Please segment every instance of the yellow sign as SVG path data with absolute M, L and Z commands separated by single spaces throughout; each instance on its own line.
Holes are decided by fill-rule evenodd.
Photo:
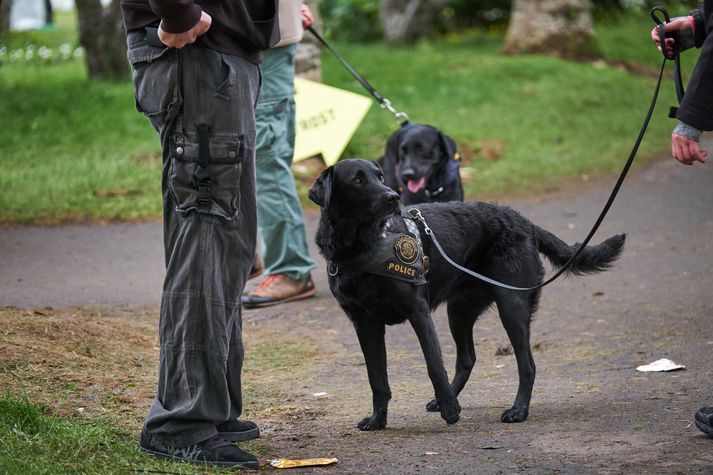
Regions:
M 296 139 L 294 157 L 295 162 L 321 154 L 325 163 L 329 166 L 335 164 L 371 106 L 372 102 L 369 98 L 354 93 L 300 78 L 295 78 L 296 124 Z

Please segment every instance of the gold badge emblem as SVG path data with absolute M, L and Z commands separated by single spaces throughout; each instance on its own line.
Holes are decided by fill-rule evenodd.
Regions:
M 396 255 L 404 264 L 411 264 L 415 263 L 419 255 L 419 249 L 416 240 L 412 237 L 405 234 L 400 234 L 394 244 Z

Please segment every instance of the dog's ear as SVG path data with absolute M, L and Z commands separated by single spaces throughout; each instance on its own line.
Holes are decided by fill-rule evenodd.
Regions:
M 315 181 L 308 194 L 309 199 L 321 207 L 326 208 L 329 203 L 332 188 L 333 166 L 331 166 L 321 172 L 320 176 Z
M 439 130 L 438 132 L 441 144 L 443 151 L 446 156 L 447 160 L 454 159 L 459 161 L 460 157 L 457 151 L 457 146 L 453 139 L 448 136 Z
M 401 138 L 408 125 L 402 126 L 387 139 L 385 150 L 385 154 L 378 161 L 382 168 L 384 175 L 384 183 L 395 191 L 400 192 L 399 188 L 400 184 L 396 172 L 397 168 Z

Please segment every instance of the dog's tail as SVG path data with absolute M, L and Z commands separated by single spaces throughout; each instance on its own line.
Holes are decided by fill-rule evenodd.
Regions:
M 566 270 L 567 274 L 578 275 L 600 272 L 609 269 L 621 254 L 625 240 L 625 234 L 620 234 L 612 237 L 597 245 L 587 245 Z M 555 267 L 560 268 L 564 266 L 574 254 L 579 247 L 579 243 L 570 246 L 553 234 L 541 228 L 534 226 L 539 249 L 550 261 Z

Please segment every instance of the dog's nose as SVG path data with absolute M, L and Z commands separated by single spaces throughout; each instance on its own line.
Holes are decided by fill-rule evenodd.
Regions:
M 390 191 L 388 192 L 387 192 L 384 198 L 385 201 L 389 204 L 393 204 L 398 203 L 398 202 L 400 198 L 399 196 L 396 192 Z
M 417 178 L 415 172 L 416 171 L 412 168 L 406 168 L 401 170 L 401 175 L 404 180 L 407 181 Z

